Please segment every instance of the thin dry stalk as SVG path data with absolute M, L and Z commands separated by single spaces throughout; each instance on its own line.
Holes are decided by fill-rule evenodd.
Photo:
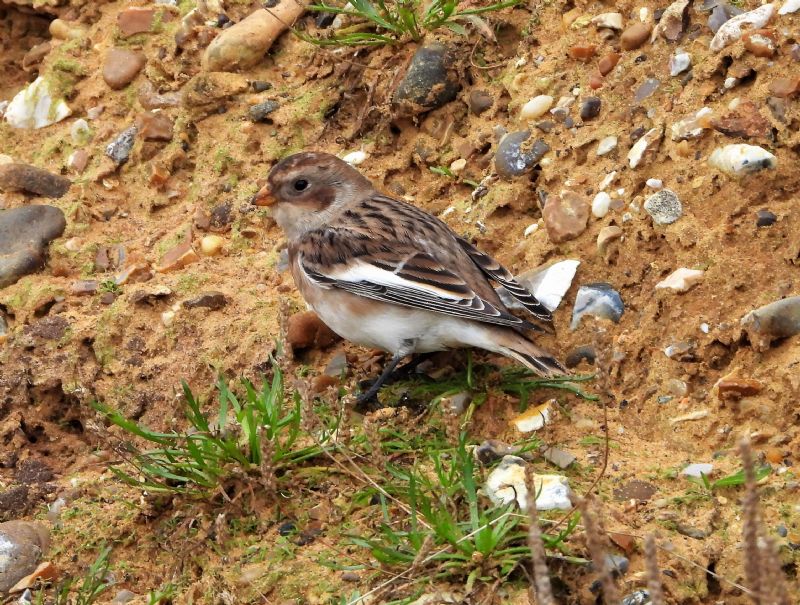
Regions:
M 748 441 L 744 439 L 740 444 L 740 451 L 745 477 L 745 494 L 743 500 L 743 525 L 744 565 L 745 577 L 749 587 L 752 591 L 751 599 L 755 605 L 761 605 L 763 593 L 761 582 L 761 569 L 759 541 L 760 528 L 758 504 L 758 495 L 756 487 L 756 481 L 751 449 Z
M 461 429 L 458 416 L 452 405 L 443 401 L 442 410 L 442 414 L 446 437 L 451 445 L 457 446 L 459 442 Z
M 785 576 L 782 570 L 777 545 L 771 537 L 766 537 L 762 548 L 761 565 L 761 572 L 763 580 L 764 595 L 764 602 L 770 605 L 790 605 L 790 599 Z
M 589 498 L 580 498 L 578 502 L 578 507 L 581 513 L 587 538 L 587 545 L 595 569 L 599 571 L 602 587 L 603 601 L 608 605 L 617 605 L 620 601 L 613 577 L 613 571 L 606 556 L 606 546 L 604 536 L 604 532 L 600 515 L 595 515 L 595 511 L 591 510 Z
M 273 461 L 275 450 L 273 441 L 267 437 L 262 427 L 260 434 L 261 455 L 260 474 L 260 483 L 270 497 L 276 496 L 277 491 L 277 485 L 276 470 Z
M 364 432 L 370 447 L 373 460 L 379 468 L 385 468 L 387 461 L 383 451 L 378 425 L 374 420 L 366 419 L 363 424 Z
M 542 540 L 536 503 L 536 492 L 533 469 L 526 466 L 526 485 L 529 493 L 528 503 L 529 523 L 528 544 L 531 551 L 533 582 L 533 587 L 535 591 L 535 599 L 531 598 L 530 602 L 539 605 L 555 605 L 546 559 L 545 548 Z
M 660 579 L 660 570 L 658 565 L 656 540 L 652 534 L 648 534 L 645 540 L 644 549 L 646 560 L 647 585 L 652 605 L 666 605 L 666 603 Z

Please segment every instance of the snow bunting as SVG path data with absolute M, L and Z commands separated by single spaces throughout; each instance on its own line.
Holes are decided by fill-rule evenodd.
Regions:
M 379 379 L 359 400 L 365 401 L 374 396 L 402 358 L 413 353 L 423 353 L 475 346 L 515 359 L 543 377 L 566 373 L 557 360 L 530 340 L 534 330 L 552 332 L 552 314 L 501 265 L 455 233 L 442 221 L 407 203 L 378 193 L 369 181 L 353 167 L 329 153 L 303 152 L 287 157 L 271 168 L 267 184 L 255 195 L 254 204 L 271 207 L 273 217 L 287 235 L 290 266 L 296 284 L 307 303 L 334 332 L 356 344 L 385 350 L 394 355 Z M 489 280 L 503 287 L 532 314 L 532 322 L 512 315 L 504 305 Z

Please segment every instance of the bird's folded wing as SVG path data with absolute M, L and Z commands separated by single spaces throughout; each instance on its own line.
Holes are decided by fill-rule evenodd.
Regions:
M 477 295 L 462 278 L 446 268 L 429 254 L 401 248 L 393 251 L 381 250 L 371 254 L 354 257 L 345 262 L 330 263 L 316 262 L 301 254 L 299 258 L 300 266 L 310 280 L 323 287 L 335 287 L 370 299 L 454 316 L 476 321 L 525 329 L 536 329 L 533 325 L 500 309 Z
M 548 324 L 552 324 L 552 314 L 530 291 L 516 281 L 510 272 L 492 258 L 479 250 L 469 242 L 459 237 L 458 241 L 473 261 L 488 277 L 501 285 L 531 313 L 536 318 Z

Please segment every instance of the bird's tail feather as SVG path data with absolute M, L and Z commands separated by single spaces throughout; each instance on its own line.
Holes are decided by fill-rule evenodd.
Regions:
M 553 377 L 567 374 L 568 372 L 554 356 L 530 341 L 519 335 L 514 334 L 516 337 L 503 344 L 500 351 L 505 355 L 515 359 L 537 374 L 543 377 Z

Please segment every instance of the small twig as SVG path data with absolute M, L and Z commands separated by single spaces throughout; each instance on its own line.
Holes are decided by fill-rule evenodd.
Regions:
M 657 557 L 657 545 L 654 537 L 651 533 L 646 536 L 644 546 L 646 561 L 647 585 L 652 605 L 666 605 L 660 578 L 660 572 Z
M 526 482 L 528 491 L 531 496 L 528 500 L 529 525 L 528 538 L 528 543 L 531 553 L 533 580 L 537 605 L 555 605 L 548 570 L 544 545 L 542 540 L 538 514 L 536 506 L 536 490 L 534 482 L 534 476 L 532 467 L 526 466 Z
M 602 523 L 602 518 L 600 514 L 595 515 L 595 511 L 591 510 L 589 498 L 580 498 L 577 503 L 584 523 L 588 549 L 592 559 L 595 570 L 599 572 L 602 585 L 603 602 L 609 605 L 615 605 L 620 602 L 613 576 L 613 570 L 608 560 L 605 541 L 605 534 Z

